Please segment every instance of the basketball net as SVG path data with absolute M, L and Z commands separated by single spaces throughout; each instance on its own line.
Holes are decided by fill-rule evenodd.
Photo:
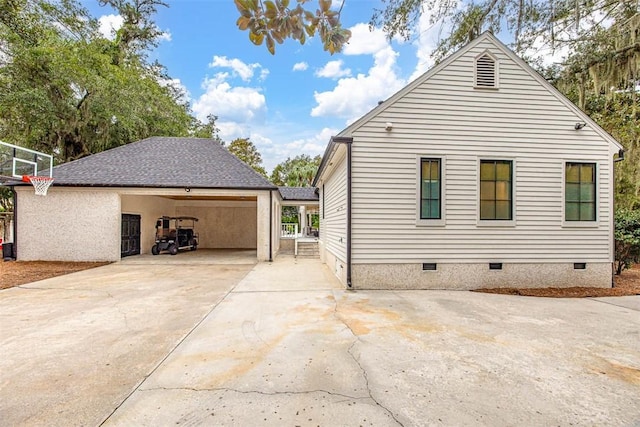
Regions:
M 54 180 L 53 178 L 44 176 L 24 176 L 22 181 L 29 182 L 32 184 L 35 190 L 36 195 L 46 196 L 48 188 L 51 186 Z

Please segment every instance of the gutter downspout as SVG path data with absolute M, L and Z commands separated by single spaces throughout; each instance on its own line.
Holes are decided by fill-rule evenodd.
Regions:
M 273 235 L 273 192 L 274 191 L 270 190 L 269 195 L 270 195 L 269 222 L 269 262 L 273 261 L 272 253 Z
M 17 191 L 15 191 L 15 187 L 12 187 L 13 193 L 13 213 L 14 211 L 13 220 L 13 245 L 12 256 L 14 260 L 17 260 L 17 245 L 18 235 L 17 230 L 18 212 Z
M 349 137 L 335 137 L 331 140 L 336 143 L 341 143 L 346 145 L 347 155 L 347 213 L 346 211 L 347 219 L 347 227 L 346 236 L 347 240 L 346 245 L 346 262 L 347 266 L 346 279 L 347 288 L 352 290 L 352 220 L 351 216 L 352 208 L 352 146 L 353 138 Z
M 613 251 L 613 256 L 612 275 L 611 282 L 612 288 L 615 287 L 615 280 L 614 280 L 616 272 L 615 262 L 616 256 L 616 251 L 615 228 L 615 163 L 621 162 L 625 160 L 624 154 L 625 152 L 623 148 L 618 151 L 618 157 L 613 160 L 612 177 L 614 193 L 612 199 L 612 211 L 613 215 L 612 222 L 613 231 L 612 229 Z

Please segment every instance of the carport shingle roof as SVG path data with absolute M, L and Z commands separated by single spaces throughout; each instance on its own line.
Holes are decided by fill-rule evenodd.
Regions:
M 160 187 L 172 188 L 181 187 L 205 188 L 254 189 L 277 189 L 274 185 L 236 157 L 215 140 L 200 138 L 163 137 L 153 137 L 88 156 L 84 158 L 57 166 L 53 168 L 54 185 L 69 186 Z
M 280 193 L 283 199 L 283 200 L 312 201 L 318 201 L 319 197 L 316 191 L 316 187 L 278 187 Z

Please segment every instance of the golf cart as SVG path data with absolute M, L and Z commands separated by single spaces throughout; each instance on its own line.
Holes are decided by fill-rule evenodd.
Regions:
M 151 249 L 152 255 L 158 255 L 163 251 L 167 251 L 172 255 L 176 255 L 179 250 L 189 250 L 196 251 L 198 244 L 197 240 L 198 236 L 194 231 L 195 225 L 199 218 L 182 216 L 180 217 L 174 217 L 162 216 L 156 222 L 156 235 L 155 244 Z

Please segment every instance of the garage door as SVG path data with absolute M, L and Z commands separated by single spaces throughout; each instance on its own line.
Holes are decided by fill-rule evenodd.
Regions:
M 123 257 L 140 254 L 140 227 L 141 217 L 140 215 L 122 214 L 121 243 L 121 257 Z

